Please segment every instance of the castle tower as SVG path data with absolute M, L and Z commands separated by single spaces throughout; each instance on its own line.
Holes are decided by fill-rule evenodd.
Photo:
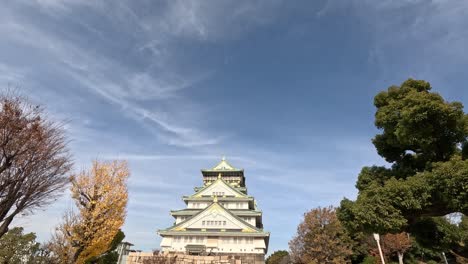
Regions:
M 194 188 L 195 193 L 189 196 L 182 196 L 187 206 L 185 209 L 171 211 L 171 215 L 176 219 L 174 225 L 164 230 L 159 230 L 159 234 L 162 236 L 161 249 L 163 253 L 189 254 L 196 255 L 254 255 L 263 258 L 267 252 L 270 233 L 263 230 L 262 213 L 257 207 L 254 197 L 248 195 L 245 183 L 244 170 L 233 167 L 224 158 L 215 167 L 201 171 L 203 176 L 203 186 Z

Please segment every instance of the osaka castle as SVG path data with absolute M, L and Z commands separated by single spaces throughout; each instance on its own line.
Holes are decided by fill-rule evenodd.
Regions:
M 263 230 L 262 213 L 259 209 L 253 196 L 248 195 L 243 169 L 237 169 L 231 165 L 223 158 L 220 163 L 210 169 L 201 170 L 203 183 L 202 187 L 195 187 L 192 195 L 181 197 L 186 205 L 185 209 L 171 211 L 170 213 L 175 219 L 174 226 L 158 231 L 162 238 L 160 246 L 162 253 L 168 253 L 198 255 L 241 255 L 252 254 L 263 257 L 267 253 L 270 233 Z

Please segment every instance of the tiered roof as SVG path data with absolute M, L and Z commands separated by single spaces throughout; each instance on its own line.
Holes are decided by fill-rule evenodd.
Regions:
M 192 216 L 200 212 L 202 210 L 200 209 L 183 209 L 179 210 L 171 210 L 170 213 L 173 216 Z M 262 212 L 257 210 L 247 210 L 243 209 L 241 210 L 231 210 L 231 212 L 237 216 L 261 216 L 262 214 Z
M 182 197 L 186 204 L 190 202 L 204 202 L 210 204 L 204 208 L 188 208 L 180 210 L 174 210 L 169 213 L 176 218 L 181 217 L 182 221 L 166 229 L 158 230 L 159 234 L 163 236 L 195 235 L 208 236 L 214 236 L 261 237 L 265 238 L 265 243 L 268 247 L 269 233 L 263 230 L 262 217 L 262 212 L 257 209 L 254 197 L 248 195 L 245 185 L 244 170 L 236 168 L 227 162 L 224 157 L 217 165 L 210 169 L 201 170 L 204 178 L 204 187 L 195 187 L 195 193 L 191 195 Z M 224 207 L 228 201 L 243 202 L 248 202 L 248 208 L 229 209 Z M 251 224 L 241 217 L 255 217 L 256 226 Z M 210 222 L 209 226 L 206 222 Z
M 234 235 L 249 236 L 269 236 L 269 233 L 248 223 L 230 211 L 226 209 L 217 202 L 216 197 L 211 205 L 195 214 L 190 218 L 175 225 L 167 229 L 159 230 L 160 235 L 176 235 L 198 233 L 207 235 L 207 233 L 214 232 L 219 236 L 230 236 Z M 200 223 L 205 216 L 210 214 L 216 214 L 224 217 L 228 222 L 226 226 L 229 227 L 224 229 L 220 227 L 219 230 L 215 230 L 211 231 L 207 229 Z
M 240 169 L 236 168 L 230 164 L 226 161 L 225 157 L 223 157 L 221 161 L 217 165 L 210 169 L 202 169 L 201 171 L 203 176 L 206 177 L 214 177 L 218 176 L 219 173 L 222 173 L 223 176 L 239 176 L 243 178 L 244 178 L 244 169 Z
M 194 198 L 207 197 L 205 196 L 212 197 L 212 195 L 210 191 L 216 188 L 221 188 L 226 190 L 225 195 L 223 195 L 227 197 L 246 198 L 251 198 L 251 196 L 247 196 L 246 194 L 239 191 L 231 185 L 225 181 L 222 177 L 222 173 L 218 173 L 218 179 L 212 183 L 208 185 L 206 185 L 200 189 L 194 194 L 186 197 Z

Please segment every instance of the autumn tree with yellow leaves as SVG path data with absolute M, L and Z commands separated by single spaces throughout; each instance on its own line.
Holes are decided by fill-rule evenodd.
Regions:
M 67 212 L 64 217 L 62 223 L 57 229 L 51 242 L 54 253 L 61 263 L 75 263 L 80 264 L 85 263 L 88 259 L 99 256 L 108 250 L 114 237 L 125 222 L 126 208 L 128 198 L 127 181 L 130 173 L 126 161 L 116 161 L 106 162 L 94 161 L 91 170 L 84 170 L 80 173 L 71 177 L 71 192 L 77 208 L 78 213 Z

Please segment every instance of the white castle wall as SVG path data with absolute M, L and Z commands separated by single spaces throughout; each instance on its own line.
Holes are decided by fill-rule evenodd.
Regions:
M 208 252 L 225 253 L 265 253 L 264 250 L 266 246 L 263 238 L 245 237 L 216 237 L 208 239 L 208 237 L 198 236 L 177 236 L 173 237 L 165 237 L 161 245 L 163 252 L 185 252 L 185 246 L 189 244 L 192 245 L 205 245 Z

